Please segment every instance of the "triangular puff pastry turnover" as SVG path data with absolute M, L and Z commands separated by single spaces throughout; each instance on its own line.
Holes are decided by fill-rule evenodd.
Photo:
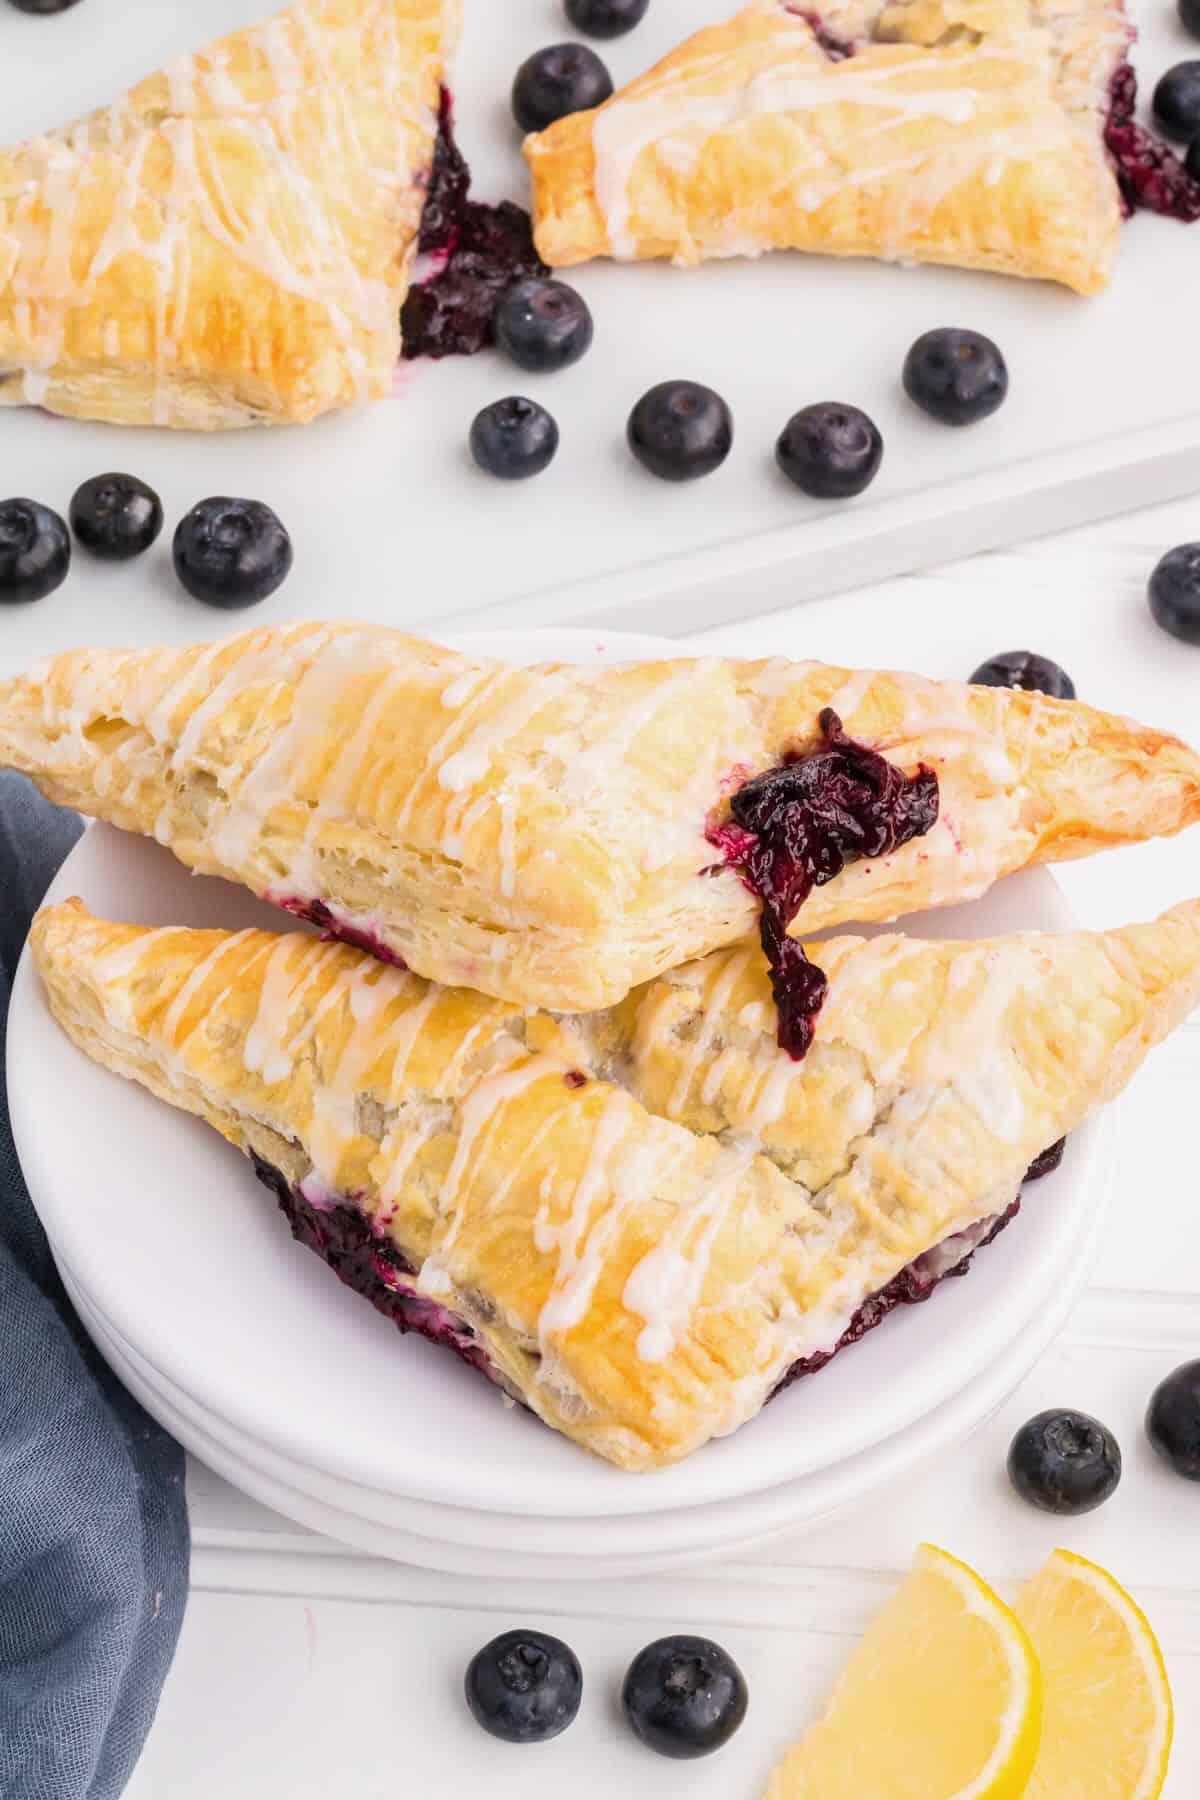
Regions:
M 296 0 L 286 12 L 170 64 L 102 111 L 0 153 L 0 404 L 37 403 L 56 413 L 119 423 L 213 429 L 261 423 L 309 421 L 323 412 L 388 393 L 400 348 L 399 322 L 433 160 L 444 58 L 455 37 L 459 0 Z
M 1200 818 L 1200 758 L 1177 740 L 1092 708 L 1035 694 L 788 661 L 742 662 L 713 657 L 604 667 L 509 667 L 381 628 L 333 622 L 268 628 L 206 647 L 69 651 L 0 686 L 0 763 L 32 775 L 50 799 L 165 843 L 191 869 L 224 877 L 430 978 L 524 1004 L 575 1013 L 605 1007 L 665 969 L 755 933 L 764 882 L 833 821 L 852 827 L 857 804 L 881 817 L 821 860 L 794 930 L 812 931 L 968 899 L 1013 869 L 1177 831 Z M 757 811 L 765 799 L 779 839 L 779 867 L 753 873 L 753 846 L 772 843 Z M 836 720 L 869 751 L 830 736 Z
M 1087 295 L 1105 286 L 1116 251 L 1122 210 L 1116 172 L 1104 145 L 1113 85 L 1131 36 L 1120 6 L 1108 0 L 834 0 L 816 11 L 774 0 L 756 0 L 727 22 L 702 30 L 598 110 L 570 115 L 525 142 L 535 194 L 536 239 L 541 256 L 558 267 L 605 255 L 622 259 L 668 257 L 682 263 L 782 249 L 941 263 L 1054 280 Z
M 1029 1164 L 1122 1088 L 1147 1053 L 1200 999 L 1200 901 L 1112 934 L 1021 935 L 976 943 L 845 937 L 806 947 L 830 983 L 820 1030 L 807 1060 L 796 1064 L 774 1045 L 766 967 L 756 950 L 725 951 L 652 984 L 615 1013 L 575 1022 L 522 1013 L 472 993 L 436 988 L 353 949 L 304 935 L 153 929 L 95 921 L 77 900 L 39 914 L 30 941 L 55 1016 L 88 1055 L 208 1122 L 253 1159 L 301 1238 L 397 1323 L 448 1343 L 566 1436 L 631 1471 L 667 1465 L 751 1418 L 789 1377 L 811 1371 L 900 1300 L 922 1297 L 1010 1219 Z

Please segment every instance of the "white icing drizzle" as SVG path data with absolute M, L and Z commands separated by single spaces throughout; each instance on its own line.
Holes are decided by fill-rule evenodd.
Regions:
M 165 1040 L 178 1046 L 178 1033 L 188 1007 L 210 976 L 215 972 L 227 955 L 243 945 L 255 934 L 245 929 L 228 937 L 222 937 L 210 954 L 195 966 L 179 989 L 163 1016 L 161 1029 Z
M 486 777 L 492 758 L 544 707 L 553 701 L 556 691 L 564 685 L 562 677 L 547 673 L 501 668 L 491 678 L 496 686 L 511 684 L 518 690 L 484 722 L 476 727 L 460 748 L 443 760 L 437 770 L 438 784 L 455 795 L 476 786 Z M 480 699 L 484 690 L 477 690 L 476 700 Z
M 842 103 L 883 110 L 891 123 L 904 119 L 935 118 L 960 127 L 971 119 L 978 99 L 970 88 L 897 88 L 895 81 L 914 72 L 906 59 L 860 72 L 851 62 L 830 70 L 811 55 L 811 39 L 805 37 L 805 59 L 790 73 L 785 66 L 756 77 L 743 87 L 715 94 L 674 91 L 647 98 L 614 101 L 597 112 L 592 131 L 595 156 L 595 195 L 605 219 L 610 252 L 615 259 L 633 259 L 639 250 L 630 215 L 632 173 L 642 152 L 666 138 L 672 139 L 672 169 L 680 171 L 683 151 L 680 131 L 692 131 L 697 160 L 707 139 L 764 115 L 805 112 Z
M 98 959 L 98 972 L 103 982 L 118 988 L 124 985 L 141 964 L 144 956 L 165 939 L 178 934 L 186 928 L 180 927 L 162 927 L 146 933 L 141 933 L 128 942 L 115 948 L 104 951 Z
M 432 1295 L 448 1291 L 453 1285 L 449 1264 L 464 1215 L 459 1196 L 471 1157 L 504 1108 L 533 1085 L 553 1074 L 562 1077 L 562 1064 L 547 1055 L 528 1056 L 514 1040 L 508 1062 L 498 1070 L 485 1074 L 460 1103 L 458 1114 L 458 1136 L 454 1156 L 439 1195 L 439 1212 L 450 1222 L 436 1254 L 427 1259 L 418 1278 L 420 1289 Z
M 609 1166 L 624 1137 L 629 1121 L 629 1099 L 618 1090 L 609 1092 L 598 1117 L 594 1120 L 587 1162 L 575 1186 L 569 1213 L 558 1224 L 550 1221 L 551 1194 L 543 1201 L 534 1223 L 534 1245 L 543 1256 L 558 1251 L 557 1267 L 550 1294 L 540 1313 L 538 1330 L 545 1349 L 551 1333 L 564 1333 L 581 1323 L 587 1312 L 610 1245 L 619 1227 L 623 1209 L 615 1197 Z M 597 1200 L 606 1199 L 598 1221 L 592 1218 Z M 627 1188 L 627 1205 L 634 1190 Z
M 710 1178 L 695 1197 L 680 1207 L 656 1246 L 641 1259 L 628 1276 L 622 1299 L 625 1310 L 646 1321 L 637 1341 L 638 1357 L 648 1363 L 661 1363 L 673 1352 L 699 1302 L 714 1245 L 732 1204 L 738 1180 L 754 1158 L 758 1148 L 750 1143 L 722 1150 Z

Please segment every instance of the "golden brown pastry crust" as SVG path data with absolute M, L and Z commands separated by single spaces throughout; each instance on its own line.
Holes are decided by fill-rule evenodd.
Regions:
M 437 989 L 355 951 L 307 936 L 144 929 L 93 920 L 77 900 L 39 914 L 30 941 L 56 1017 L 88 1055 L 197 1115 L 325 1202 L 348 1195 L 418 1274 L 416 1288 L 466 1321 L 502 1381 L 554 1428 L 629 1470 L 664 1466 L 753 1416 L 795 1360 L 832 1347 L 862 1301 L 943 1240 L 1006 1210 L 1032 1158 L 1120 1090 L 1146 1052 L 1200 1000 L 1200 901 L 1177 908 L 1155 923 L 1106 934 L 1024 935 L 975 944 L 847 937 L 806 947 L 831 978 L 816 1044 L 800 1065 L 775 1048 L 765 970 L 755 951 L 729 951 L 653 984 L 610 1017 L 576 1023 L 524 1015 L 474 994 Z
M 275 18 L 231 35 L 151 76 L 105 110 L 0 153 L 0 404 L 39 403 L 54 412 L 118 423 L 217 429 L 257 423 L 307 422 L 325 411 L 387 394 L 399 352 L 399 310 L 407 288 L 433 152 L 441 71 L 456 34 L 459 0 L 299 0 Z
M 341 623 L 288 625 L 201 647 L 66 652 L 0 689 L 0 762 L 32 775 L 50 799 L 162 841 L 190 868 L 227 877 L 295 910 L 317 900 L 340 925 L 426 976 L 530 1005 L 577 1012 L 608 1006 L 657 973 L 754 932 L 759 905 L 705 835 L 731 789 L 791 751 L 814 745 L 821 708 L 833 706 L 850 732 L 908 771 L 924 762 L 938 772 L 942 808 L 934 830 L 886 857 L 853 865 L 810 897 L 795 928 L 803 933 L 969 899 L 1013 869 L 1177 831 L 1200 818 L 1200 759 L 1177 740 L 1081 705 L 1030 694 L 803 663 L 697 659 L 597 668 L 558 665 L 524 669 L 467 657 L 396 631 Z
M 543 258 L 559 267 L 607 254 L 623 259 L 669 257 L 682 264 L 781 248 L 943 263 L 1058 281 L 1086 295 L 1104 287 L 1115 255 L 1121 215 L 1118 186 L 1103 143 L 1110 83 L 1126 52 L 1130 34 L 1120 5 L 1103 0 L 840 0 L 818 9 L 823 27 L 854 46 L 849 60 L 830 60 L 807 19 L 775 0 L 755 0 L 730 21 L 702 30 L 598 110 L 568 116 L 524 143 L 534 186 L 536 242 Z

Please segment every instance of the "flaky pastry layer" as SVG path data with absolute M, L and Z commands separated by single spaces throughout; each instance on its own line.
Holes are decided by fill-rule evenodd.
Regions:
M 1122 1088 L 1146 1052 L 1200 1000 L 1200 900 L 1154 922 L 1106 934 L 1022 935 L 975 943 L 849 937 L 806 946 L 831 980 L 816 1042 L 804 1063 L 794 1064 L 774 1045 L 766 971 L 756 952 L 726 951 L 650 985 L 611 1014 L 576 1022 L 525 1013 L 472 993 L 436 988 L 354 950 L 305 935 L 153 929 L 97 921 L 76 901 L 41 912 L 30 939 L 55 1017 L 89 1056 L 211 1124 L 321 1206 L 352 1205 L 415 1278 L 415 1291 L 448 1310 L 502 1383 L 556 1430 L 630 1471 L 662 1467 L 754 1416 L 794 1362 L 832 1347 L 862 1302 L 918 1257 L 1008 1208 L 1032 1159 Z

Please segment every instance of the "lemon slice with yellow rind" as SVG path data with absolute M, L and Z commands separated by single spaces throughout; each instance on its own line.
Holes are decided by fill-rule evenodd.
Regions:
M 1013 1613 L 968 1566 L 928 1544 L 918 1551 L 913 1570 L 870 1627 L 839 1681 L 823 1720 L 786 1757 L 772 1778 L 768 1800 L 980 1800 L 1021 1800 L 1038 1754 L 1042 1715 L 1041 1676 L 1029 1637 Z
M 1149 1623 L 1133 1600 L 1106 1571 L 1074 1554 L 1059 1549 L 1021 1593 L 1015 1608 L 1036 1649 L 1044 1675 L 1045 1715 L 1042 1748 L 1027 1790 L 1028 1800 L 1157 1800 L 1166 1778 L 1173 1731 L 1173 1701 L 1162 1655 Z

